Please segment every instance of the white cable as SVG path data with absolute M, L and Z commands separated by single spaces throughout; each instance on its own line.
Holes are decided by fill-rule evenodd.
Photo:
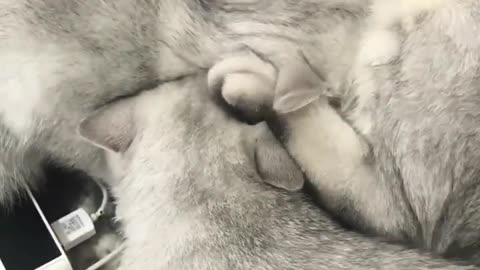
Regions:
M 101 259 L 94 264 L 87 268 L 86 270 L 98 270 L 117 256 L 124 250 L 125 246 L 125 244 L 123 243 L 106 256 Z
M 95 213 L 89 214 L 83 209 L 81 208 L 74 211 L 51 224 L 51 226 L 65 250 L 69 250 L 92 237 L 96 234 L 94 223 L 102 216 L 104 215 L 108 200 L 108 192 L 106 187 L 97 179 L 93 178 L 93 180 L 101 190 L 102 196 L 102 200 L 100 205 Z M 124 244 L 122 244 L 109 254 L 88 268 L 87 270 L 97 270 L 118 255 L 124 249 Z
M 102 195 L 102 201 L 96 212 L 91 214 L 86 212 L 85 210 L 81 208 L 74 211 L 51 224 L 53 230 L 59 239 L 65 250 L 69 250 L 94 236 L 96 232 L 94 223 L 102 216 L 103 216 L 108 202 L 108 193 L 106 187 L 100 183 L 95 177 L 93 180 L 97 185 L 101 191 Z
M 105 211 L 108 201 L 108 193 L 107 189 L 98 179 L 94 178 L 93 179 L 93 180 L 97 185 L 100 189 L 102 193 L 102 201 L 99 207 L 95 213 L 91 214 L 91 218 L 93 222 L 96 222 L 100 217 L 104 215 Z

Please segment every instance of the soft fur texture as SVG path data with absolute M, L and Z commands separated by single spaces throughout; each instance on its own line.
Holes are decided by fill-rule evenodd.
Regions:
M 256 127 L 244 125 L 228 116 L 214 103 L 206 97 L 205 73 L 176 82 L 168 83 L 154 90 L 109 106 L 84 121 L 79 130 L 87 140 L 107 150 L 112 174 L 118 177 L 112 187 L 118 202 L 118 214 L 125 226 L 126 246 L 119 270 L 141 269 L 146 270 L 174 269 L 178 270 L 235 269 L 316 269 L 473 269 L 430 258 L 415 251 L 379 242 L 341 229 L 324 213 L 311 203 L 300 193 L 290 193 L 265 185 L 255 166 L 254 145 L 247 134 L 255 134 Z M 129 117 L 115 118 L 119 112 Z
M 358 63 L 365 65 L 382 65 L 394 60 L 400 54 L 401 36 L 398 32 L 399 29 L 405 31 L 410 31 L 415 27 L 416 23 L 420 16 L 427 14 L 440 7 L 451 0 L 373 0 L 370 9 L 370 15 L 367 21 L 367 29 L 364 34 L 361 42 Z
M 480 2 L 473 0 L 461 1 L 445 1 L 434 9 L 427 12 L 414 28 L 398 33 L 404 40 L 398 60 L 382 67 L 369 67 L 360 71 L 353 68 L 351 85 L 345 95 L 343 111 L 351 127 L 321 98 L 300 110 L 287 114 L 278 114 L 274 122 L 290 152 L 304 169 L 316 189 L 323 204 L 338 216 L 359 229 L 396 239 L 404 240 L 440 254 L 465 258 L 479 264 L 480 226 L 479 170 L 480 108 L 479 98 L 480 42 Z M 368 150 L 366 144 L 370 144 L 371 156 Z
M 224 54 L 249 48 L 267 56 L 279 65 L 288 61 L 288 55 L 301 47 L 305 55 L 321 55 L 311 59 L 325 70 L 328 79 L 335 79 L 347 65 L 356 43 L 347 41 L 356 40 L 356 30 L 365 13 L 367 0 L 304 0 L 300 1 L 282 0 L 241 1 L 219 0 L 120 0 L 116 1 L 34 0 L 0 0 L 0 62 L 4 68 L 0 77 L 0 153 L 0 202 L 9 201 L 23 185 L 41 177 L 41 164 L 52 159 L 67 166 L 72 166 L 101 178 L 104 165 L 98 150 L 86 144 L 75 136 L 75 125 L 88 114 L 100 106 L 118 98 L 150 88 L 160 81 L 175 78 L 202 69 L 207 69 Z M 323 56 L 319 50 L 326 52 Z

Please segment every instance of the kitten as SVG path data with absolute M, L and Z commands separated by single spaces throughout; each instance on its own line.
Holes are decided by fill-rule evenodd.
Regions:
M 344 220 L 358 229 L 393 239 L 406 241 L 439 254 L 465 258 L 479 264 L 480 218 L 477 205 L 479 201 L 478 141 L 480 137 L 479 123 L 478 71 L 480 67 L 480 44 L 478 27 L 480 23 L 480 3 L 476 1 L 449 1 L 438 7 L 413 29 L 406 33 L 399 60 L 381 67 L 370 67 L 371 76 L 366 79 L 353 72 L 353 80 L 344 100 L 343 114 L 347 122 L 331 108 L 327 106 L 325 97 L 320 97 L 301 109 L 285 114 L 277 114 L 270 124 L 275 125 L 289 151 L 301 166 L 317 191 L 324 206 Z M 376 98 L 366 97 L 367 103 L 360 101 L 365 93 L 362 89 L 368 89 Z M 365 113 L 370 115 L 366 118 L 356 117 Z
M 232 1 L 226 0 L 193 1 L 189 0 L 126 0 L 95 2 L 67 0 L 0 0 L 0 61 L 5 68 L 0 76 L 0 153 L 0 202 L 10 201 L 25 184 L 35 185 L 34 180 L 42 177 L 41 164 L 51 160 L 80 169 L 95 177 L 102 178 L 103 162 L 98 150 L 78 139 L 74 132 L 76 123 L 97 108 L 120 97 L 131 95 L 150 88 L 163 81 L 183 76 L 210 67 L 224 55 L 248 47 L 262 53 L 278 64 L 288 61 L 288 52 L 301 46 L 306 53 L 321 48 L 328 54 L 315 59 L 327 72 L 329 78 L 341 73 L 351 57 L 346 52 L 355 44 L 347 41 L 356 37 L 356 30 L 365 13 L 367 0 L 304 0 L 299 2 L 287 0 Z
M 81 123 L 79 133 L 95 145 L 107 150 L 110 166 L 118 177 L 113 185 L 113 190 L 118 202 L 118 214 L 125 226 L 126 246 L 119 270 L 132 269 L 213 269 L 409 269 L 472 269 L 471 267 L 454 265 L 442 260 L 430 258 L 415 251 L 377 241 L 342 229 L 300 193 L 288 193 L 264 184 L 261 176 L 255 169 L 254 150 L 248 135 L 255 132 L 256 127 L 244 125 L 228 116 L 205 95 L 207 86 L 204 74 L 165 84 L 156 89 L 105 107 Z M 120 114 L 126 117 L 115 117 Z

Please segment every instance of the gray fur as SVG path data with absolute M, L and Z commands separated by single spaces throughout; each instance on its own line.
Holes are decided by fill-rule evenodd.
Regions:
M 300 193 L 287 193 L 264 184 L 254 165 L 252 142 L 246 135 L 255 133 L 256 128 L 242 124 L 228 116 L 205 96 L 207 89 L 204 74 L 177 82 L 168 83 L 138 97 L 126 100 L 120 106 L 132 115 L 114 123 L 122 128 L 103 129 L 113 123 L 108 118 L 108 108 L 86 120 L 89 124 L 80 127 L 81 134 L 86 134 L 88 139 L 97 145 L 109 138 L 116 138 L 115 131 L 130 129 L 137 130 L 133 138 L 125 138 L 124 133 L 119 132 L 119 140 L 132 141 L 128 149 L 120 153 L 114 145 L 106 148 L 110 167 L 119 178 L 112 187 L 118 203 L 117 212 L 125 227 L 126 247 L 119 270 L 142 269 L 146 270 L 177 269 L 276 269 L 452 269 L 473 269 L 430 258 L 415 251 L 384 243 L 342 229 Z M 94 127 L 113 132 L 109 134 L 90 132 Z
M 296 50 L 300 43 L 307 54 L 320 49 L 329 53 L 313 59 L 327 70 L 331 70 L 332 77 L 345 67 L 350 56 L 343 51 L 350 51 L 350 43 L 337 41 L 355 37 L 358 21 L 363 15 L 366 0 L 305 0 L 301 1 L 279 0 L 239 1 L 217 0 L 121 0 L 117 1 L 33 0 L 0 0 L 0 61 L 4 68 L 1 75 L 0 92 L 2 99 L 0 103 L 1 128 L 0 151 L 2 155 L 0 166 L 1 190 L 0 201 L 6 201 L 14 191 L 39 174 L 40 163 L 52 160 L 83 170 L 92 175 L 102 177 L 102 160 L 97 150 L 77 138 L 74 133 L 76 124 L 88 114 L 100 106 L 120 97 L 137 93 L 162 81 L 182 76 L 203 68 L 207 69 L 224 54 L 248 46 L 280 63 L 285 60 L 285 52 Z M 34 152 L 36 157 L 33 161 L 30 152 Z
M 362 17 L 366 0 L 309 0 L 297 1 L 283 0 L 239 1 L 217 0 L 121 0 L 117 1 L 31 0 L 0 0 L 0 61 L 5 68 L 1 76 L 0 93 L 3 99 L 0 103 L 1 128 L 0 150 L 1 154 L 0 173 L 2 189 L 0 200 L 4 201 L 13 196 L 12 192 L 33 178 L 39 178 L 39 163 L 53 160 L 85 171 L 92 175 L 102 177 L 103 162 L 97 150 L 77 138 L 74 133 L 76 124 L 96 108 L 120 97 L 130 95 L 151 87 L 160 81 L 172 79 L 211 66 L 221 55 L 247 46 L 281 63 L 285 60 L 285 52 L 295 50 L 301 43 L 305 52 L 320 49 L 329 53 L 315 60 L 319 65 L 344 68 L 347 62 L 350 43 L 342 42 L 346 47 L 338 46 L 337 39 L 344 40 L 355 36 L 358 20 Z M 31 156 L 25 153 L 36 152 L 35 162 L 30 162 Z M 337 69 L 325 68 L 335 74 Z
M 397 63 L 375 70 L 373 79 L 376 85 L 375 98 L 369 109 L 372 113 L 373 126 L 369 133 L 363 134 L 372 146 L 379 186 L 383 186 L 392 193 L 397 193 L 401 197 L 392 199 L 392 205 L 403 217 L 397 216 L 399 226 L 397 230 L 402 231 L 408 238 L 415 239 L 425 248 L 441 253 L 468 257 L 479 253 L 478 246 L 480 242 L 480 210 L 477 206 L 480 201 L 478 189 L 480 182 L 480 150 L 478 142 L 480 138 L 479 82 L 480 68 L 480 2 L 472 0 L 462 1 L 452 1 L 426 18 L 416 29 L 405 35 L 401 57 Z
M 466 258 L 479 265 L 480 225 L 479 196 L 480 176 L 480 97 L 479 93 L 480 57 L 480 2 L 473 0 L 460 1 L 445 1 L 441 7 L 424 15 L 415 27 L 408 31 L 399 33 L 403 40 L 401 53 L 398 60 L 387 65 L 357 70 L 352 67 L 352 80 L 345 95 L 343 113 L 348 123 L 325 106 L 325 102 L 320 99 L 302 110 L 288 114 L 278 114 L 276 120 L 280 125 L 286 145 L 292 155 L 303 168 L 313 184 L 323 205 L 333 213 L 358 229 L 397 240 L 405 241 L 442 255 Z M 366 143 L 372 149 L 364 149 Z M 372 98 L 363 96 L 372 93 Z
M 375 193 L 362 188 L 359 193 L 349 189 L 339 190 L 340 201 L 332 200 L 339 206 L 332 209 L 348 209 L 344 218 L 359 225 L 363 229 L 398 239 L 407 240 L 423 248 L 448 256 L 455 256 L 471 259 L 478 264 L 480 236 L 480 213 L 477 206 L 480 201 L 478 191 L 480 173 L 478 164 L 480 149 L 477 143 L 480 137 L 479 83 L 480 53 L 480 31 L 480 1 L 449 1 L 441 8 L 427 15 L 411 32 L 404 33 L 401 56 L 397 62 L 373 69 L 372 77 L 374 98 L 366 108 L 345 107 L 346 117 L 361 131 L 365 131 L 357 122 L 355 111 L 361 109 L 371 116 L 372 127 L 361 134 L 371 146 L 374 178 L 352 178 L 352 182 L 361 186 L 376 187 Z M 365 83 L 354 78 L 352 87 L 353 92 L 347 93 L 347 99 L 355 96 L 356 89 Z M 370 216 L 373 208 L 377 214 Z M 383 212 L 389 215 L 378 215 Z

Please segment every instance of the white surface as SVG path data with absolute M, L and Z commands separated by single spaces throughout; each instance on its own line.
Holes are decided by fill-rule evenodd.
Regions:
M 6 270 L 1 260 L 0 258 L 0 270 Z
M 58 258 L 52 261 L 47 264 L 36 269 L 34 270 L 73 270 L 67 258 L 63 256 L 62 257 L 58 257 Z

